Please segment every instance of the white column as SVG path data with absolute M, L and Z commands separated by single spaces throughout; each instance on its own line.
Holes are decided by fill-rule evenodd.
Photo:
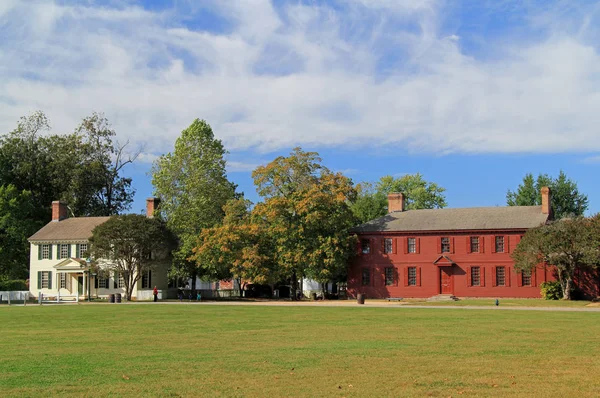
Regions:
M 87 283 L 85 275 L 85 271 L 83 275 L 84 276 L 83 281 L 83 292 L 82 297 L 83 295 L 84 299 L 87 293 Z

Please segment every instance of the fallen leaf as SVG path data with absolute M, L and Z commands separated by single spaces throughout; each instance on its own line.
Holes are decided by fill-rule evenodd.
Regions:
M 131 379 L 129 377 L 123 374 L 123 376 L 122 374 L 123 379 L 127 380 Z
M 350 384 L 347 386 L 351 388 L 354 386 Z
M 337 387 L 339 388 L 337 389 L 342 389 L 341 385 Z
M 495 388 L 499 386 L 496 384 L 493 385 L 494 389 Z
M 294 368 L 291 368 L 291 372 L 292 371 L 296 368 L 292 367 Z
M 465 391 L 459 391 L 458 394 L 460 395 L 464 394 Z

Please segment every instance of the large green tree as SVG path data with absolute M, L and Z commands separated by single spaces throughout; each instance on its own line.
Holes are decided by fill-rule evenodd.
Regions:
M 559 219 L 564 217 L 577 216 L 582 216 L 588 207 L 588 200 L 587 195 L 580 193 L 576 182 L 567 177 L 565 173 L 561 170 L 558 177 L 554 178 L 547 174 L 539 174 L 535 179 L 531 173 L 526 174 L 516 191 L 508 190 L 506 197 L 508 206 L 528 206 L 541 205 L 541 187 L 548 186 L 551 190 L 551 206 L 554 218 Z
M 28 248 L 29 246 L 27 239 L 30 236 L 41 226 L 40 222 L 35 221 L 34 216 L 34 209 L 30 191 L 19 191 L 12 185 L 5 186 L 0 185 L 0 275 L 10 279 L 23 279 L 27 278 L 29 266 Z
M 135 214 L 113 216 L 104 223 L 95 228 L 90 243 L 89 253 L 98 272 L 114 271 L 124 279 L 126 299 L 130 301 L 135 284 L 142 276 L 145 271 L 152 270 L 160 263 L 164 264 L 170 261 L 169 257 L 174 243 L 174 239 L 164 222 L 156 218 L 149 218 L 143 215 Z
M 225 157 L 227 153 L 221 141 L 215 138 L 212 128 L 206 121 L 197 119 L 184 130 L 176 141 L 174 151 L 161 156 L 154 164 L 152 170 L 152 180 L 155 190 L 155 195 L 160 198 L 159 213 L 166 221 L 169 227 L 179 238 L 179 247 L 175 254 L 175 266 L 193 280 L 194 288 L 198 269 L 195 262 L 190 260 L 199 235 L 203 229 L 213 227 L 221 223 L 224 215 L 223 207 L 235 194 L 235 185 L 227 179 Z
M 294 298 L 298 285 L 298 279 L 304 277 L 313 278 L 320 282 L 328 281 L 343 273 L 347 266 L 347 259 L 355 252 L 355 237 L 348 232 L 356 223 L 349 206 L 356 193 L 350 180 L 339 173 L 333 173 L 321 164 L 321 160 L 316 152 L 305 152 L 296 147 L 288 157 L 279 157 L 265 166 L 258 167 L 252 174 L 259 194 L 264 198 L 264 202 L 257 204 L 253 211 L 254 215 L 265 222 L 268 235 L 274 249 L 273 258 L 277 265 L 281 276 L 290 280 Z
M 511 255 L 515 263 L 515 270 L 530 271 L 544 263 L 555 266 L 558 279 L 561 285 L 564 299 L 570 300 L 573 287 L 573 277 L 577 271 L 597 267 L 600 253 L 598 247 L 598 219 L 587 219 L 583 217 L 566 218 L 531 229 L 525 234 Z
M 445 188 L 441 187 L 435 183 L 426 181 L 420 173 L 404 175 L 400 177 L 386 176 L 381 177 L 375 184 L 369 183 L 361 183 L 358 187 L 358 194 L 352 205 L 352 210 L 354 214 L 361 223 L 383 216 L 387 213 L 387 194 L 394 192 L 399 192 L 404 194 L 406 210 L 442 208 L 447 205 L 444 194 Z

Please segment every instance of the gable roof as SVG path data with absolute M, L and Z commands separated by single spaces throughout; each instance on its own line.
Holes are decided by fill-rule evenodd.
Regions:
M 390 213 L 384 216 L 355 227 L 352 232 L 364 233 L 373 232 L 411 232 L 440 231 L 471 230 L 491 230 L 528 229 L 539 226 L 548 220 L 548 215 L 542 213 L 542 206 L 509 206 L 505 207 L 486 207 L 431 209 L 400 211 Z
M 29 238 L 29 241 L 58 241 L 81 240 L 87 240 L 91 238 L 93 229 L 97 226 L 107 221 L 111 217 L 77 217 L 73 218 L 69 218 L 61 221 L 51 221 Z

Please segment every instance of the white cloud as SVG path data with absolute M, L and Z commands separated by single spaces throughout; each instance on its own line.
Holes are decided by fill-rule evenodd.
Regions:
M 0 132 L 12 131 L 19 117 L 41 108 L 50 118 L 55 131 L 70 131 L 92 111 L 104 111 L 122 139 L 129 139 L 150 154 L 167 152 L 180 131 L 198 117 L 206 119 L 229 149 L 265 152 L 300 145 L 311 146 L 407 148 L 436 154 L 452 152 L 474 153 L 600 151 L 600 79 L 600 58 L 594 13 L 573 17 L 571 24 L 577 28 L 549 31 L 535 41 L 495 41 L 489 57 L 476 57 L 461 48 L 464 36 L 441 30 L 444 13 L 443 3 L 435 1 L 354 0 L 351 7 L 339 9 L 296 3 L 275 9 L 269 1 L 213 1 L 205 4 L 228 23 L 222 29 L 202 30 L 188 28 L 174 9 L 155 13 L 136 7 L 62 6 L 46 0 L 27 6 L 14 1 L 0 5 L 0 34 L 10 39 L 0 42 Z M 230 171 L 248 171 L 254 164 L 230 162 Z M 552 15 L 543 13 L 544 26 L 548 28 Z M 529 18 L 537 24 L 543 18 Z M 197 17 L 207 10 L 199 8 Z
M 229 173 L 238 172 L 248 172 L 252 171 L 262 164 L 256 163 L 247 162 L 233 161 L 227 161 L 227 165 L 226 166 L 227 170 Z

